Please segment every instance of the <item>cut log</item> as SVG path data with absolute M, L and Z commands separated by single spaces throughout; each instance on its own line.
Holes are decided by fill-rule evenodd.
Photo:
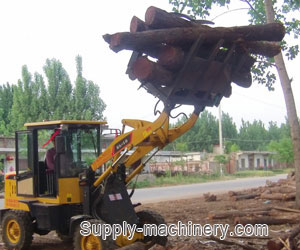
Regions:
M 282 241 L 273 239 L 268 241 L 267 244 L 267 246 L 268 250 L 279 250 L 283 248 L 284 246 L 282 242 L 283 241 L 286 241 L 288 238 L 290 242 L 300 233 L 300 226 L 296 226 L 290 233 L 282 234 L 280 237 L 280 238 Z M 291 248 L 289 249 L 293 249 L 295 248 Z
M 244 194 L 242 195 L 232 196 L 231 199 L 232 201 L 236 201 L 248 199 L 253 199 L 259 196 L 258 194 Z
M 283 207 L 276 206 L 272 208 L 274 209 L 287 212 L 300 213 L 300 210 L 296 209 L 287 208 Z
M 271 187 L 277 186 L 279 184 L 277 182 L 269 181 L 271 180 L 266 180 L 266 186 Z
M 260 197 L 261 199 L 274 200 L 288 201 L 289 200 L 295 200 L 295 195 L 297 194 L 293 193 L 286 194 L 282 193 L 273 193 L 269 194 L 265 192 L 260 195 Z
M 225 219 L 230 218 L 247 216 L 254 215 L 269 215 L 270 211 L 269 210 L 265 210 L 261 209 L 260 211 L 241 211 L 233 210 L 222 212 L 209 212 L 208 214 L 208 218 L 211 219 Z
M 204 196 L 204 200 L 207 202 L 210 202 L 218 200 L 217 199 L 216 195 L 208 193 L 206 193 L 202 196 Z
M 228 191 L 228 194 L 231 198 L 231 196 L 242 195 L 246 193 L 239 191 Z
M 185 56 L 185 53 L 181 48 L 172 46 L 165 46 L 161 51 L 158 58 L 158 63 L 163 66 L 171 70 L 176 71 L 180 69 L 183 65 Z M 193 62 L 192 62 L 193 64 L 195 63 Z
M 246 46 L 244 47 L 247 48 L 249 53 L 262 55 L 268 57 L 273 57 L 280 53 L 281 51 L 281 45 L 275 42 L 259 41 L 258 42 L 254 41 L 250 42 L 246 41 L 242 43 Z
M 263 216 L 261 217 L 254 217 L 256 218 L 248 217 L 238 217 L 234 218 L 234 224 L 240 224 L 245 225 L 249 224 L 253 225 L 258 224 L 277 225 L 288 224 L 296 224 L 300 222 L 298 221 L 293 218 L 294 219 L 286 218 L 275 218 L 267 216 Z
M 192 27 L 197 25 L 193 23 L 186 19 L 181 18 L 178 14 L 173 13 L 169 13 L 166 11 L 153 6 L 151 6 L 146 10 L 145 17 L 145 23 L 152 29 L 163 29 L 167 28 L 184 27 Z
M 144 31 L 149 29 L 149 28 L 145 23 L 145 22 L 138 18 L 139 17 L 133 16 L 130 23 L 130 32 L 132 32 L 132 33 Z
M 294 181 L 290 179 L 280 179 L 277 181 L 278 185 L 282 185 L 287 184 L 287 185 L 292 184 L 294 183 L 295 185 L 295 181 Z
M 167 86 L 172 84 L 173 82 L 173 74 L 159 65 L 151 61 L 145 57 L 139 57 L 133 64 L 132 68 L 132 72 L 135 77 L 141 81 L 151 82 L 152 84 L 161 85 Z
M 191 95 L 195 96 L 200 99 L 211 93 L 219 94 L 228 97 L 231 93 L 231 88 L 230 83 L 231 83 L 229 67 L 223 66 L 223 64 L 214 61 L 208 64 L 206 60 L 200 58 L 198 64 L 192 64 L 186 69 L 176 90 L 176 98 L 184 97 L 187 94 L 192 93 Z M 142 82 L 148 82 L 157 86 L 171 86 L 175 78 L 175 72 L 174 74 L 156 63 L 151 61 L 145 57 L 140 57 L 133 63 L 132 70 L 133 75 Z
M 273 193 L 283 193 L 285 194 L 290 193 L 295 193 L 296 191 L 296 187 L 294 186 L 289 185 L 286 185 L 282 186 L 270 187 L 269 190 Z
M 153 30 L 133 33 L 127 32 L 116 33 L 112 35 L 104 34 L 104 40 L 110 43 L 110 47 L 113 51 L 117 52 L 124 49 L 138 51 L 142 51 L 146 48 L 164 43 L 172 45 L 184 45 L 191 44 L 201 35 L 206 43 L 215 43 L 224 38 L 225 43 L 232 43 L 239 40 L 252 41 L 280 41 L 283 39 L 285 31 L 283 25 L 279 23 L 270 23 L 270 24 L 250 26 L 239 26 L 227 28 L 221 27 L 212 28 L 207 26 L 201 25 L 190 28 L 176 28 Z
M 255 59 L 250 56 L 243 53 L 238 54 L 234 53 L 232 60 L 232 66 L 234 70 L 232 74 L 232 81 L 240 86 L 245 87 L 250 87 L 252 83 L 252 79 L 251 75 L 250 70 L 255 61 Z M 183 65 L 185 56 L 185 52 L 181 48 L 172 46 L 166 46 L 162 49 L 158 59 L 158 63 L 168 69 L 174 71 L 178 71 Z M 220 50 L 217 55 L 216 60 L 222 62 L 225 60 L 228 51 Z M 203 59 L 198 57 L 194 57 L 191 62 L 192 65 L 201 65 Z M 208 57 L 206 54 L 202 54 L 203 58 Z M 203 51 L 205 50 L 200 50 Z

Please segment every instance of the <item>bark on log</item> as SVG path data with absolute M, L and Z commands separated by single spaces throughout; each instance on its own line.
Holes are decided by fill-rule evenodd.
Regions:
M 151 6 L 146 10 L 145 17 L 145 21 L 146 25 L 147 25 L 153 29 L 163 29 L 167 28 L 184 27 L 192 27 L 197 25 L 187 20 L 182 18 L 178 15 L 174 13 L 169 13 L 166 11 L 153 6 Z
M 228 194 L 231 198 L 231 196 L 242 195 L 246 193 L 239 191 L 228 191 Z
M 287 208 L 283 207 L 276 206 L 272 208 L 274 209 L 287 212 L 300 213 L 300 210 L 296 209 Z
M 173 74 L 159 65 L 151 61 L 145 57 L 139 57 L 133 64 L 132 69 L 132 73 L 141 81 L 151 82 L 152 84 L 163 85 L 167 86 L 173 83 Z
M 249 224 L 253 225 L 258 224 L 277 225 L 288 224 L 296 224 L 300 222 L 296 220 L 288 218 L 277 218 L 266 216 L 262 216 L 264 217 L 258 217 L 254 218 L 248 217 L 242 217 L 244 218 L 238 217 L 234 218 L 234 224 L 240 224 L 244 225 Z
M 289 200 L 295 200 L 295 195 L 297 194 L 293 193 L 286 194 L 282 193 L 273 193 L 269 194 L 265 192 L 260 195 L 260 197 L 261 199 L 274 200 L 288 201 Z
M 111 35 L 107 34 L 104 37 L 105 41 L 109 41 L 111 49 L 116 52 L 125 49 L 137 51 L 143 51 L 143 49 L 156 45 L 164 43 L 172 45 L 184 45 L 191 44 L 198 38 L 201 33 L 206 43 L 215 43 L 222 39 L 223 39 L 228 43 L 232 43 L 239 40 L 252 41 L 280 41 L 283 39 L 285 30 L 283 25 L 279 23 L 273 23 L 271 24 L 248 26 L 239 26 L 227 28 L 221 27 L 212 28 L 204 25 L 190 28 L 175 28 L 154 30 L 132 33 L 129 32 L 117 33 Z
M 149 28 L 145 23 L 145 22 L 138 18 L 139 17 L 133 16 L 130 23 L 130 32 L 132 32 L 132 33 L 144 31 L 149 29 Z
M 281 51 L 281 46 L 277 43 L 273 42 L 261 41 L 258 42 L 254 41 L 250 42 L 246 41 L 242 43 L 244 44 L 244 45 L 247 49 L 249 53 L 262 55 L 268 57 L 273 57 L 280 53 Z
M 289 233 L 281 235 L 280 238 L 284 241 L 286 241 L 288 238 L 290 242 L 300 233 L 300 226 L 297 226 Z M 272 239 L 267 242 L 267 246 L 268 250 L 279 250 L 283 248 L 284 247 L 283 243 L 279 240 Z
M 253 199 L 259 196 L 258 194 L 244 194 L 242 195 L 232 196 L 231 199 L 232 201 L 236 201 L 248 199 Z
M 296 192 L 296 188 L 295 186 L 287 185 L 285 186 L 278 186 L 269 188 L 269 190 L 273 193 L 281 193 L 285 194 L 290 193 L 294 193 Z
M 208 214 L 208 218 L 211 219 L 225 219 L 230 218 L 247 216 L 254 215 L 269 215 L 270 211 L 269 210 L 265 210 L 261 209 L 260 211 L 240 211 L 234 210 L 222 212 L 217 212 L 219 213 L 213 212 L 209 212 Z

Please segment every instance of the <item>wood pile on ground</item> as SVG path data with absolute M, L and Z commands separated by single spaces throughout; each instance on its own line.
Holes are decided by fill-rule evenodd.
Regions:
M 254 55 L 260 55 L 268 57 L 272 57 L 279 53 L 281 49 L 278 42 L 282 40 L 285 34 L 284 26 L 280 23 L 274 23 L 262 25 L 256 25 L 229 27 L 213 27 L 205 25 L 206 21 L 194 20 L 187 16 L 176 13 L 169 13 L 161 9 L 151 6 L 145 12 L 145 22 L 134 16 L 130 24 L 130 32 L 121 32 L 102 36 L 113 51 L 128 50 L 134 51 L 128 66 L 127 72 L 131 80 L 138 79 L 149 92 L 163 100 L 167 98 L 172 100 L 176 103 L 187 104 L 201 103 L 205 106 L 217 105 L 223 96 L 227 97 L 231 96 L 231 81 L 242 87 L 249 87 L 252 83 L 250 70 L 256 60 Z
M 295 200 L 263 199 L 258 196 L 268 189 L 278 192 L 274 187 L 295 186 L 294 174 L 292 173 L 288 178 L 275 182 L 268 181 L 266 186 L 254 189 L 249 189 L 241 191 L 234 191 L 215 194 L 217 200 L 207 202 L 203 196 L 191 198 L 187 197 L 183 199 L 163 201 L 149 204 L 143 204 L 137 207 L 137 211 L 146 210 L 152 210 L 157 212 L 162 215 L 168 225 L 175 224 L 179 221 L 187 225 L 190 220 L 194 224 L 208 225 L 219 224 L 229 224 L 229 230 L 224 240 L 220 240 L 218 233 L 217 237 L 195 236 L 168 236 L 168 246 L 164 247 L 157 245 L 153 246 L 150 250 L 218 250 L 223 249 L 230 250 L 251 249 L 249 250 L 281 249 L 290 250 L 300 248 L 300 237 L 299 230 L 300 210 L 295 209 Z M 257 218 L 268 218 L 273 221 L 268 226 L 269 230 L 268 235 L 241 235 L 239 236 L 230 234 L 235 226 L 235 218 L 243 219 L 248 218 L 252 219 Z M 44 236 L 34 235 L 32 250 L 62 250 L 73 249 L 71 243 L 64 243 L 57 237 L 55 231 Z M 256 194 L 255 198 L 232 200 L 233 196 L 245 195 Z M 144 249 L 140 242 L 132 246 L 136 249 Z M 0 238 L 0 249 L 4 249 L 2 243 Z M 130 249 L 128 245 L 127 250 Z

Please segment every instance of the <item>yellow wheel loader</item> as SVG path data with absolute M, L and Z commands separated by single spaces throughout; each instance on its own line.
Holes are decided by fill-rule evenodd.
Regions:
M 154 153 L 189 129 L 197 119 L 200 110 L 197 108 L 186 123 L 177 128 L 169 128 L 169 115 L 170 109 L 165 109 L 155 122 L 150 122 L 138 120 L 122 120 L 124 126 L 129 126 L 134 129 L 120 135 L 101 153 L 101 133 L 105 122 L 93 121 L 56 121 L 32 123 L 25 124 L 28 130 L 16 132 L 16 171 L 5 176 L 5 198 L 4 209 L 0 210 L 0 214 L 2 229 L 2 239 L 8 249 L 25 249 L 30 246 L 33 233 L 43 235 L 53 230 L 64 240 L 74 240 L 74 249 L 112 249 L 130 244 L 136 241 L 141 241 L 151 246 L 156 243 L 165 245 L 168 237 L 152 236 L 145 236 L 140 232 L 135 232 L 133 236 L 129 238 L 126 234 L 118 236 L 115 240 L 108 236 L 104 241 L 102 237 L 91 234 L 84 237 L 81 233 L 81 222 L 86 221 L 93 225 L 107 224 L 111 225 L 116 224 L 121 225 L 125 222 L 141 228 L 145 223 L 158 225 L 165 223 L 163 218 L 153 211 L 135 211 L 136 205 L 131 202 L 127 189 L 128 184 L 142 169 Z M 54 131 L 56 135 L 53 139 L 55 143 L 55 168 L 50 170 L 45 159 L 46 149 L 42 147 Z M 127 154 L 129 150 L 133 150 L 131 154 Z M 147 154 L 148 159 L 144 159 Z
M 164 105 L 164 109 L 154 122 L 139 120 L 122 119 L 123 127 L 122 131 L 104 151 L 101 150 L 101 135 L 105 122 L 95 121 L 55 121 L 31 123 L 24 124 L 27 130 L 16 132 L 16 173 L 7 174 L 5 178 L 5 198 L 4 209 L 0 210 L 0 217 L 2 228 L 2 238 L 7 249 L 25 249 L 30 246 L 33 233 L 44 235 L 54 229 L 63 240 L 73 240 L 75 249 L 91 249 L 104 250 L 129 245 L 137 241 L 141 241 L 149 248 L 155 244 L 165 245 L 167 241 L 167 235 L 146 235 L 142 229 L 145 224 L 152 224 L 156 225 L 165 224 L 164 219 L 158 214 L 149 210 L 136 212 L 135 208 L 139 204 L 132 204 L 131 200 L 132 192 L 128 194 L 127 187 L 134 177 L 139 174 L 154 154 L 186 132 L 193 126 L 202 110 L 207 106 L 218 106 L 223 96 L 230 96 L 232 68 L 229 62 L 234 46 L 229 50 L 223 63 L 214 59 L 223 43 L 218 43 L 207 59 L 201 59 L 201 65 L 205 65 L 205 70 L 200 71 L 198 78 L 207 83 L 204 90 L 199 85 L 183 83 L 182 79 L 185 69 L 189 68 L 193 58 L 202 45 L 201 35 L 191 48 L 183 66 L 173 84 L 166 86 L 158 87 L 148 82 L 142 82 L 142 87 L 162 101 Z M 169 126 L 170 112 L 179 104 L 194 105 L 194 111 L 184 123 L 177 127 Z M 104 237 L 95 231 L 103 230 L 104 225 L 125 225 L 136 226 L 135 231 L 131 234 L 127 227 L 115 237 Z M 55 152 L 54 167 L 50 168 L 45 158 L 46 150 L 50 140 L 55 141 Z M 139 53 L 133 52 L 132 58 L 138 57 Z M 88 227 L 94 229 L 94 234 L 89 232 Z M 127 69 L 130 71 L 132 59 Z

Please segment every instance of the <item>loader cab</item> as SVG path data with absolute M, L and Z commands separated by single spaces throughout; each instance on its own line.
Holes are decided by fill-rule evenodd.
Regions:
M 100 153 L 100 142 L 101 126 L 107 122 L 85 121 L 48 121 L 50 122 L 30 123 L 25 124 L 27 130 L 16 132 L 16 181 L 17 179 L 16 191 L 18 196 L 41 197 L 56 197 L 59 193 L 59 184 L 68 183 L 66 179 L 78 178 L 79 174 L 83 172 L 97 157 Z M 53 158 L 54 164 L 51 168 L 47 165 L 46 154 L 48 150 L 54 150 Z

